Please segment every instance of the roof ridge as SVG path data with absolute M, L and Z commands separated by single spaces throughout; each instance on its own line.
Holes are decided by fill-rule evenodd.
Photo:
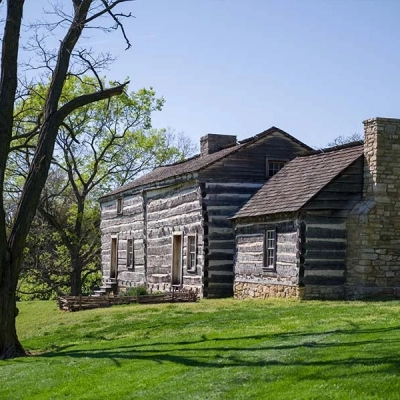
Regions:
M 359 141 L 355 141 L 340 145 L 336 145 L 331 147 L 316 149 L 304 154 L 299 155 L 298 157 L 306 157 L 312 155 L 328 153 L 336 151 L 340 151 L 346 149 L 360 146 L 364 144 L 364 141 L 360 140 Z
M 202 156 L 200 155 L 196 155 L 188 159 L 175 163 L 158 167 L 126 184 L 107 193 L 100 197 L 102 199 L 133 189 L 136 187 L 158 182 L 175 177 L 190 173 L 198 172 L 214 164 L 215 162 L 220 161 L 244 148 L 245 148 L 272 134 L 272 133 L 277 132 L 295 142 L 299 144 L 304 148 L 308 150 L 311 148 L 297 139 L 293 137 L 284 131 L 274 126 L 271 127 L 271 128 L 246 140 L 227 146 L 216 152 Z M 173 169 L 176 165 L 177 170 Z
M 349 167 L 358 159 L 363 156 L 363 147 L 359 143 L 340 148 L 340 151 L 334 151 L 310 153 L 304 156 L 299 156 L 289 162 L 275 175 L 268 180 L 259 190 L 231 219 L 255 216 L 270 215 L 285 212 L 292 212 L 297 211 L 306 204 Z M 351 151 L 342 151 L 346 149 L 354 149 Z M 319 157 L 326 154 L 326 157 L 321 158 Z
M 158 168 L 168 167 L 172 166 L 179 165 L 192 160 L 200 157 L 202 155 L 198 154 L 196 154 L 188 158 L 185 158 L 184 160 L 172 162 L 172 163 L 161 165 L 153 169 L 153 171 Z M 151 170 L 150 172 L 152 172 Z
M 238 141 L 240 145 L 241 144 L 246 144 L 250 142 L 256 141 L 274 132 L 278 132 L 297 143 L 304 147 L 308 147 L 309 151 L 315 150 L 309 146 L 293 136 L 281 129 L 275 126 L 271 126 L 271 127 L 251 137 Z

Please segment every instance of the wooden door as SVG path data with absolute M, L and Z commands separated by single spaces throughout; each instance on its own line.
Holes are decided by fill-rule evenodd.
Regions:
M 112 279 L 116 279 L 117 275 L 117 265 L 118 257 L 117 238 L 112 238 L 111 241 L 111 254 L 110 273 L 110 278 Z
M 182 234 L 181 233 L 177 234 L 173 234 L 172 241 L 172 280 L 171 284 L 175 286 L 182 284 Z

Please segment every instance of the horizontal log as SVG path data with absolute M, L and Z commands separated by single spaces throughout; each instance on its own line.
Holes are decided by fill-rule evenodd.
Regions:
M 185 226 L 195 224 L 197 224 L 197 226 L 201 226 L 201 217 L 200 213 L 192 214 L 186 214 L 174 216 L 174 217 L 162 220 L 157 220 L 149 221 L 147 226 L 148 232 L 152 229 L 163 229 L 168 228 L 174 226 Z
M 207 235 L 207 237 L 210 241 L 213 240 L 234 240 L 235 238 L 235 234 L 232 228 L 231 230 L 223 232 L 211 232 L 211 233 Z
M 209 241 L 208 249 L 216 250 L 221 249 L 219 250 L 233 249 L 235 245 L 234 241 L 225 241 L 217 240 L 219 241 L 211 240 L 213 241 Z
M 362 196 L 362 185 L 358 186 L 360 187 L 354 187 L 352 192 L 344 191 L 341 192 L 329 190 L 321 191 L 314 199 L 314 201 L 319 201 L 324 200 L 328 201 L 341 200 L 343 201 L 347 199 L 348 200 L 360 200 Z
M 149 247 L 147 251 L 147 255 L 150 257 L 151 256 L 166 256 L 167 254 L 171 254 L 172 250 L 172 246 L 158 246 L 156 247 Z
M 250 197 L 244 197 L 242 198 L 221 199 L 217 198 L 213 199 L 205 199 L 204 198 L 203 203 L 206 207 L 209 206 L 225 206 L 227 205 L 238 208 L 242 206 L 249 198 Z
M 361 197 L 359 198 L 342 200 L 338 199 L 334 200 L 320 200 L 316 199 L 306 204 L 303 208 L 305 210 L 314 210 L 318 209 L 329 210 L 349 210 L 353 209 L 356 204 L 360 201 Z
M 233 264 L 231 263 L 225 263 L 227 264 L 211 265 L 207 268 L 210 273 L 215 272 L 232 272 L 233 270 Z
M 233 288 L 228 287 L 224 287 L 212 286 L 206 289 L 205 292 L 207 298 L 219 298 L 232 297 L 233 295 Z
M 128 230 L 138 230 L 143 229 L 143 222 L 144 224 L 143 216 L 138 217 L 130 216 L 125 216 L 124 218 L 112 219 L 108 220 L 106 219 L 102 219 L 100 227 L 102 231 L 107 228 L 112 227 L 117 227 L 117 229 L 121 231 Z
M 304 277 L 304 282 L 306 287 L 309 284 L 314 285 L 312 284 L 319 285 L 327 286 L 334 285 L 343 285 L 345 282 L 345 278 L 343 277 L 315 276 L 306 276 L 308 277 Z
M 335 183 L 340 184 L 353 184 L 357 185 L 361 184 L 362 186 L 363 174 L 363 170 L 364 169 L 360 168 L 358 169 L 351 172 L 353 173 L 344 174 L 340 175 L 336 180 L 335 178 Z
M 246 183 L 241 184 L 240 186 L 226 185 L 222 183 L 221 184 L 211 185 L 206 185 L 206 193 L 210 195 L 217 194 L 234 194 L 239 193 L 243 194 L 250 195 L 254 194 L 261 186 L 261 185 L 254 186 L 254 184 L 250 184 L 249 186 L 246 186 Z
M 346 223 L 346 218 L 338 218 L 330 216 L 312 213 L 313 212 L 307 212 L 305 219 L 306 225 L 308 230 L 310 224 L 314 227 L 319 227 L 322 225 L 330 225 L 335 226 L 342 225 L 345 229 Z
M 211 276 L 209 276 L 208 281 L 210 287 L 210 284 L 215 284 L 219 283 L 228 284 L 233 284 L 233 281 L 234 277 L 233 273 L 229 275 L 225 274 L 221 274 L 213 273 L 213 275 Z
M 233 250 L 232 248 L 232 253 L 216 252 L 211 253 L 207 255 L 208 259 L 209 259 L 211 263 L 212 260 L 223 260 L 232 261 L 233 259 Z
M 288 243 L 284 244 L 277 244 L 277 254 L 296 254 L 297 250 L 296 243 Z
M 238 244 L 237 247 L 237 252 L 238 254 L 255 253 L 263 253 L 264 249 L 263 243 L 261 243 L 257 242 L 257 243 Z
M 347 242 L 345 241 L 332 241 L 314 240 L 307 238 L 306 243 L 306 250 L 308 255 L 308 251 L 320 251 L 324 252 L 339 251 L 345 251 L 347 246 Z
M 346 269 L 346 265 L 344 260 L 330 261 L 325 260 L 325 261 L 314 260 L 310 260 L 306 259 L 304 263 L 304 269 L 307 270 L 325 270 L 323 269 L 330 270 L 344 270 Z
M 306 232 L 307 238 L 312 239 L 310 238 L 329 239 L 345 239 L 346 237 L 346 231 L 344 226 L 340 225 L 337 228 L 327 227 L 322 226 L 318 227 L 308 227 Z
M 305 257 L 306 260 L 322 260 L 320 261 L 327 260 L 345 260 L 346 255 L 346 251 L 331 251 L 311 250 L 306 250 Z
M 162 203 L 155 206 L 149 207 L 147 211 L 147 221 L 150 221 L 154 219 L 163 219 L 182 214 L 197 211 L 201 212 L 201 206 L 199 201 L 194 202 L 187 202 L 176 207 L 171 207 L 166 203 Z
M 285 263 L 296 264 L 298 260 L 297 258 L 297 254 L 295 253 L 287 254 L 277 253 L 276 260 L 277 263 Z
M 210 227 L 225 228 L 232 228 L 233 230 L 232 222 L 231 220 L 224 218 L 214 218 L 211 220 L 209 220 L 208 225 L 210 229 Z
M 262 253 L 238 253 L 236 258 L 237 260 L 237 264 L 239 265 L 243 263 L 263 263 L 264 259 L 264 257 Z
M 237 208 L 237 206 L 226 206 L 224 207 L 223 206 L 213 209 L 209 209 L 212 207 L 208 207 L 207 210 L 207 214 L 209 218 L 221 216 L 225 217 L 229 217 L 236 212 Z

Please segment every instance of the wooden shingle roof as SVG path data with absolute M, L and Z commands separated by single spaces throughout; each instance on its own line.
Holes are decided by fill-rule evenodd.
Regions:
M 152 171 L 136 179 L 131 182 L 112 191 L 104 195 L 100 200 L 104 199 L 108 197 L 117 195 L 126 191 L 139 187 L 166 180 L 170 178 L 181 176 L 199 171 L 232 154 L 250 145 L 267 136 L 277 132 L 289 138 L 307 149 L 311 150 L 311 148 L 282 130 L 274 126 L 257 135 L 239 142 L 235 145 L 211 154 L 202 156 L 198 155 L 187 160 L 169 165 L 156 168 Z
M 245 217 L 261 216 L 289 212 L 294 212 L 299 210 L 337 176 L 359 158 L 363 155 L 364 148 L 363 144 L 357 143 L 337 149 L 322 150 L 308 155 L 297 157 L 282 168 L 276 175 L 269 179 L 257 193 L 234 215 L 233 219 Z

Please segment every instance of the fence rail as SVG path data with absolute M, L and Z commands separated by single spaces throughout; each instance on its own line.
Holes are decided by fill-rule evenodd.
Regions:
M 114 296 L 110 295 L 102 296 L 62 296 L 58 297 L 58 301 L 59 309 L 65 311 L 77 311 L 98 308 L 111 307 L 109 306 L 135 303 L 144 304 L 155 304 L 181 302 L 195 302 L 199 299 L 197 291 L 190 290 L 188 291 L 176 291 L 160 294 L 141 295 L 133 296 Z

